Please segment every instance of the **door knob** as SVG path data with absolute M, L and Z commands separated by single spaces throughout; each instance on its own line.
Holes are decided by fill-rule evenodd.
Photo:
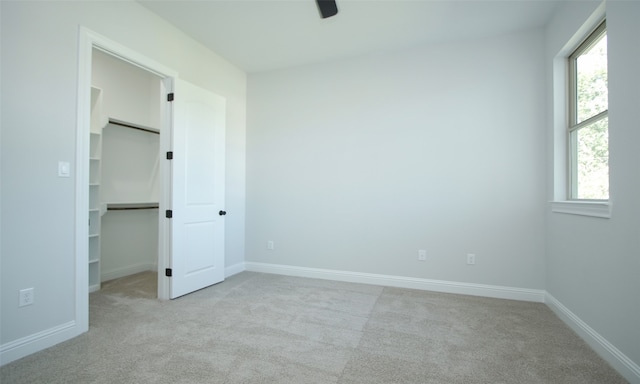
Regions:
M 219 210 L 219 215 L 222 216 L 226 215 L 226 211 L 221 210 L 220 212 Z

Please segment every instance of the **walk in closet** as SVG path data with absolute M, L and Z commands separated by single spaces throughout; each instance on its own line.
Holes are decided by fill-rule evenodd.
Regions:
M 92 100 L 90 145 L 89 226 L 89 279 L 90 291 L 99 290 L 101 282 L 145 271 L 157 271 L 158 253 L 158 210 L 159 188 L 161 79 L 153 74 L 94 48 L 92 59 Z

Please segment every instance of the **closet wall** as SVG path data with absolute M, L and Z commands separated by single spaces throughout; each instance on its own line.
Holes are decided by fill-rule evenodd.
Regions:
M 101 219 L 101 282 L 148 270 L 157 270 L 158 240 L 158 209 L 149 206 L 157 207 L 159 190 L 158 180 L 161 96 L 160 91 L 161 79 L 153 74 L 98 50 L 94 50 L 92 64 L 92 81 L 94 86 L 102 89 L 103 100 L 102 105 L 103 112 L 109 119 L 156 132 L 145 131 L 111 123 L 102 130 L 102 166 L 100 188 L 100 200 L 107 208 Z

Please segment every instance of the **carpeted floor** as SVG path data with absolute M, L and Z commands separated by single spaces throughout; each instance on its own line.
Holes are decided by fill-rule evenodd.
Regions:
M 81 336 L 0 368 L 0 383 L 289 383 L 348 384 L 403 383 L 549 383 L 610 384 L 627 382 L 599 357 L 543 304 L 494 299 L 264 274 L 243 272 L 219 284 L 169 302 L 155 300 L 155 274 L 144 273 L 105 283 L 101 291 L 90 295 L 90 331 Z

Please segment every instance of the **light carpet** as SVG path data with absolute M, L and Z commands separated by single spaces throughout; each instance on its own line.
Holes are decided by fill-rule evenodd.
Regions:
M 155 273 L 143 273 L 105 283 L 102 290 L 90 295 L 90 331 L 85 334 L 0 368 L 0 383 L 272 383 L 363 384 L 386 383 L 540 383 L 613 384 L 627 382 L 543 304 L 265 274 L 242 272 L 219 284 L 167 302 L 154 299 L 156 290 Z

